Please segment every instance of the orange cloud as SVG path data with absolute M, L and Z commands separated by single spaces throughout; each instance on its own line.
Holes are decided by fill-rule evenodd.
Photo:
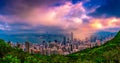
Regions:
M 40 26 L 38 25 L 45 26 L 53 26 L 60 27 L 68 32 L 74 32 L 75 36 L 75 38 L 82 39 L 86 38 L 84 37 L 88 37 L 92 34 L 97 30 L 113 27 L 120 27 L 120 19 L 118 18 L 113 17 L 109 18 L 96 18 L 88 16 L 87 15 L 88 12 L 85 9 L 82 5 L 84 3 L 80 2 L 76 4 L 72 4 L 71 2 L 66 2 L 66 3 L 60 6 L 56 6 L 48 8 L 43 8 L 39 7 L 31 8 L 28 12 L 21 14 L 23 16 L 18 18 L 13 16 L 15 18 L 12 18 L 12 19 L 5 16 L 0 16 L 0 20 L 1 20 L 5 21 L 9 23 L 18 22 L 18 21 L 24 23 L 30 24 L 32 26 Z M 82 19 L 86 19 L 90 22 L 87 23 L 84 23 L 84 20 Z

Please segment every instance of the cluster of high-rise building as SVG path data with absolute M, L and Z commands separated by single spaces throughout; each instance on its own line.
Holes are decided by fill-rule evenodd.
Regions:
M 48 42 L 44 41 L 41 43 L 40 44 L 36 43 L 27 42 L 23 43 L 14 43 L 8 42 L 12 47 L 16 47 L 16 46 L 22 49 L 23 51 L 33 54 L 37 53 L 38 54 L 49 55 L 54 54 L 58 54 L 65 55 L 79 51 L 87 48 L 91 48 L 97 46 L 99 46 L 103 44 L 107 41 L 113 38 L 113 37 L 108 38 L 103 41 L 97 40 L 94 42 L 90 42 L 90 40 L 81 41 L 81 40 L 74 39 L 73 34 L 71 31 L 71 36 L 72 37 L 68 38 L 64 36 L 63 39 L 64 40 L 60 42 L 56 40 L 52 42 Z

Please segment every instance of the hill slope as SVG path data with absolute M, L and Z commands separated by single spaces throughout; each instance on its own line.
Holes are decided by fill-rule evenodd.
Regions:
M 103 45 L 99 47 L 89 48 L 91 49 L 86 49 L 82 51 L 68 55 L 68 57 L 69 57 L 73 58 L 71 60 L 74 58 L 77 58 L 79 62 L 80 61 L 84 63 L 85 60 L 86 63 L 93 62 L 98 62 L 99 63 L 103 62 L 107 63 L 105 62 L 111 63 L 109 62 L 116 63 L 120 63 L 120 32 L 118 32 L 116 36 L 114 38 Z
M 34 55 L 23 52 L 23 51 L 16 47 L 17 48 L 13 48 L 4 42 L 4 40 L 0 40 L 0 63 L 11 63 L 9 62 L 14 63 L 120 63 L 120 32 L 118 32 L 118 34 L 113 39 L 109 41 L 105 44 L 99 47 L 96 47 L 83 50 L 79 52 L 67 55 L 66 56 L 62 55 L 55 55 L 47 56 L 43 55 L 45 56 L 38 54 L 34 54 Z

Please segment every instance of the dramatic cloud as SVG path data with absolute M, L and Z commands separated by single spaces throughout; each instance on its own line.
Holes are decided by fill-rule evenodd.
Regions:
M 119 7 L 115 5 L 119 4 L 118 3 L 113 6 L 114 7 L 108 7 L 113 5 L 112 4 L 111 1 L 113 0 L 108 1 L 109 3 L 105 4 L 107 1 L 105 1 L 102 5 L 103 0 L 95 0 L 97 1 L 89 0 L 51 0 L 18 0 L 4 1 L 2 0 L 0 1 L 5 3 L 5 5 L 1 4 L 0 7 L 0 30 L 2 30 L 5 32 L 9 32 L 10 35 L 18 37 L 17 34 L 23 35 L 31 35 L 33 35 L 28 37 L 33 37 L 34 34 L 35 36 L 41 34 L 48 32 L 51 34 L 56 33 L 56 34 L 67 33 L 73 32 L 75 37 L 75 38 L 82 39 L 88 37 L 94 33 L 99 30 L 102 30 L 110 28 L 119 28 L 120 26 L 120 18 L 118 18 L 119 13 L 118 11 L 118 15 L 116 11 L 120 10 L 119 9 Z M 96 4 L 92 5 L 94 1 Z M 114 10 L 110 10 L 110 9 L 114 8 Z M 105 10 L 106 7 L 108 10 Z M 96 3 L 99 2 L 101 3 Z M 26 38 L 25 36 L 23 37 Z M 107 15 L 107 19 L 106 17 Z M 91 3 L 92 1 L 92 4 Z
M 67 0 L 1 0 L 1 5 L 0 8 L 2 9 L 0 11 L 1 11 L 1 13 L 3 13 L 3 14 L 19 14 L 24 12 L 26 12 L 32 9 L 32 8 L 35 8 L 35 7 L 43 7 L 44 8 L 45 7 L 51 6 L 56 4 L 61 4 L 64 3 L 64 1 L 67 1 Z M 4 4 L 3 4 L 4 3 Z M 3 4 L 3 5 L 2 4 Z

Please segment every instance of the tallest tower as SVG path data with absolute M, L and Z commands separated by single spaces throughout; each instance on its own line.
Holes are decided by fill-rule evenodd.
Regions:
M 72 31 L 71 33 L 71 41 L 73 41 L 74 40 L 73 33 Z

